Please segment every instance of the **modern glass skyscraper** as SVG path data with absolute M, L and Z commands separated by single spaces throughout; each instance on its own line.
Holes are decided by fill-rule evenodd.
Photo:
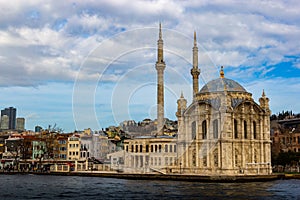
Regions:
M 8 108 L 3 109 L 5 110 L 1 110 L 1 117 L 5 115 L 7 115 L 9 119 L 8 129 L 14 130 L 15 128 L 16 130 L 16 108 L 10 107 Z

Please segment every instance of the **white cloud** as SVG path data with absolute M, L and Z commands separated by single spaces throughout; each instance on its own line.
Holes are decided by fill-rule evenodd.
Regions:
M 286 95 L 291 95 L 290 105 L 297 105 L 292 99 L 296 97 L 296 93 L 290 83 L 299 86 L 299 79 L 283 78 L 281 74 L 277 74 L 277 65 L 283 62 L 290 62 L 292 70 L 299 70 L 300 41 L 298 38 L 300 34 L 300 2 L 296 0 L 286 1 L 261 1 L 257 0 L 243 1 L 230 0 L 178 1 L 167 0 L 141 1 L 118 0 L 112 1 L 68 1 L 55 2 L 47 0 L 41 2 L 32 0 L 26 1 L 11 0 L 7 2 L 0 2 L 1 13 L 0 24 L 0 86 L 4 87 L 25 86 L 46 86 L 50 82 L 73 82 L 76 78 L 80 81 L 94 83 L 98 81 L 116 83 L 133 68 L 138 66 L 149 65 L 142 73 L 150 73 L 155 62 L 156 56 L 157 27 L 160 20 L 164 28 L 163 33 L 165 45 L 165 55 L 167 66 L 182 74 L 184 78 L 190 81 L 190 68 L 193 30 L 196 30 L 199 47 L 199 65 L 201 69 L 201 78 L 204 83 L 217 75 L 218 67 L 223 64 L 231 78 L 237 77 L 245 83 L 258 77 L 262 79 L 265 85 L 257 83 L 255 89 L 259 86 L 265 87 L 272 91 L 277 82 L 281 86 L 276 88 L 279 92 L 270 93 L 275 105 L 274 110 L 279 109 L 281 101 L 279 95 L 282 89 Z M 143 75 L 137 72 L 132 74 L 135 83 L 143 83 L 145 79 Z M 134 29 L 131 34 L 126 31 Z M 151 29 L 144 27 L 156 27 Z M 179 33 L 175 35 L 174 30 Z
M 275 78 L 271 79 L 257 79 L 252 82 L 248 82 L 245 86 L 249 92 L 253 93 L 253 97 L 257 103 L 261 96 L 263 88 L 267 96 L 270 100 L 270 108 L 273 113 L 277 113 L 283 110 L 292 110 L 296 113 L 300 113 L 300 105 L 298 100 L 299 96 L 300 78 Z

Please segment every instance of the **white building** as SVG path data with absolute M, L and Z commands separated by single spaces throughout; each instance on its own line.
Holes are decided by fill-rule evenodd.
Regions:
M 209 81 L 199 92 L 198 82 L 198 78 L 200 74 L 198 67 L 198 51 L 196 39 L 196 34 L 194 34 L 193 61 L 193 66 L 191 73 L 193 80 L 193 100 L 188 106 L 183 94 L 177 102 L 178 106 L 176 114 L 178 121 L 178 133 L 176 138 L 168 137 L 164 137 L 161 130 L 162 124 L 164 106 L 163 77 L 163 72 L 165 65 L 163 58 L 163 45 L 161 28 L 159 32 L 158 49 L 158 60 L 155 67 L 158 71 L 158 114 L 157 137 L 138 137 L 124 141 L 124 171 L 136 173 L 146 173 L 156 171 L 162 173 L 176 173 L 208 175 L 264 175 L 272 173 L 271 165 L 270 114 L 269 101 L 264 92 L 259 100 L 259 104 L 254 101 L 251 94 L 238 83 L 225 77 L 222 66 L 220 73 L 220 78 Z

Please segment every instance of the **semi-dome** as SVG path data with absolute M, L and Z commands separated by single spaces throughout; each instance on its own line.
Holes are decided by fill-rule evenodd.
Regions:
M 205 85 L 204 85 L 200 91 L 200 93 L 217 92 L 218 92 L 224 91 L 225 87 L 227 91 L 234 92 L 247 92 L 244 87 L 243 87 L 238 83 L 237 82 L 230 79 L 220 77 L 220 78 L 210 81 Z

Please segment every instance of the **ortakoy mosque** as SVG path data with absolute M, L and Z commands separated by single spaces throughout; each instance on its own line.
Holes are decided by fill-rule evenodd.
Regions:
M 157 71 L 157 134 L 153 136 L 138 137 L 124 141 L 124 150 L 123 154 L 124 164 L 124 172 L 137 173 L 155 173 L 170 174 L 175 173 L 205 175 L 264 175 L 272 173 L 271 162 L 270 115 L 269 100 L 263 91 L 258 104 L 253 100 L 252 94 L 247 91 L 239 83 L 225 77 L 223 67 L 220 70 L 220 77 L 210 81 L 199 90 L 198 85 L 198 79 L 200 72 L 198 65 L 198 49 L 196 39 L 196 33 L 194 33 L 193 60 L 193 66 L 191 72 L 193 83 L 193 100 L 191 104 L 187 106 L 187 102 L 182 93 L 180 98 L 177 102 L 178 108 L 176 114 L 178 122 L 178 133 L 176 137 L 165 136 L 163 128 L 164 118 L 164 70 L 166 66 L 163 56 L 163 45 L 161 25 L 159 31 L 157 61 L 155 66 Z

